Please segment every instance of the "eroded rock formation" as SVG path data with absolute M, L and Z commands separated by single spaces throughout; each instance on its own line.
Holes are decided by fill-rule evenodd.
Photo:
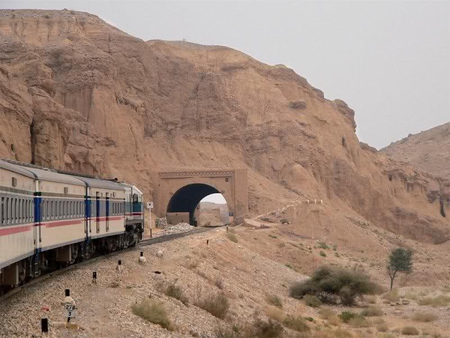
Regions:
M 322 93 L 288 67 L 265 65 L 238 51 L 221 46 L 203 46 L 185 42 L 144 41 L 126 34 L 90 14 L 70 11 L 2 10 L 0 14 L 0 156 L 76 172 L 124 179 L 140 186 L 149 197 L 153 189 L 149 173 L 153 169 L 189 167 L 216 168 L 235 166 L 249 168 L 250 213 L 254 214 L 303 199 L 322 199 L 341 213 L 356 212 L 381 227 L 421 241 L 442 242 L 448 240 L 450 220 L 440 214 L 441 190 L 439 180 L 408 165 L 390 160 L 358 140 L 355 131 L 354 111 L 342 100 L 328 101 Z

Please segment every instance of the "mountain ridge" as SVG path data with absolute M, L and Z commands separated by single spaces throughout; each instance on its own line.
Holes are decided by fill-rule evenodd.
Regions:
M 0 121 L 11 128 L 0 130 L 0 156 L 60 169 L 123 179 L 139 186 L 149 196 L 154 192 L 149 172 L 154 169 L 237 167 L 249 169 L 249 214 L 256 215 L 302 199 L 322 199 L 339 213 L 358 214 L 385 229 L 421 241 L 439 243 L 447 241 L 450 235 L 449 219 L 441 216 L 439 202 L 446 193 L 433 175 L 392 160 L 359 141 L 355 133 L 354 111 L 342 100 L 326 100 L 322 91 L 313 87 L 302 77 L 287 67 L 266 65 L 238 51 L 225 47 L 204 48 L 187 42 L 175 43 L 154 40 L 147 42 L 124 33 L 93 15 L 71 11 L 1 10 L 0 15 Z

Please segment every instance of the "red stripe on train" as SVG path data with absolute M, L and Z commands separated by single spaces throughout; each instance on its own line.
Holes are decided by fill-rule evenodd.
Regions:
M 14 226 L 10 228 L 6 229 L 0 229 L 0 237 L 14 234 L 28 231 L 32 229 L 33 227 L 33 225 L 26 225 L 24 226 Z

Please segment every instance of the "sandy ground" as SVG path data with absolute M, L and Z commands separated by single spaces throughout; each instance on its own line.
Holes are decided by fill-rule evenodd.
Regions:
M 230 328 L 235 324 L 251 323 L 257 318 L 290 315 L 313 318 L 310 327 L 317 333 L 336 332 L 337 328 L 353 333 L 353 337 L 382 337 L 376 328 L 381 318 L 392 337 L 401 336 L 398 332 L 406 325 L 412 325 L 424 333 L 440 333 L 442 337 L 450 336 L 450 308 L 417 305 L 425 297 L 448 294 L 445 284 L 433 288 L 422 285 L 421 263 L 418 263 L 417 272 L 407 278 L 400 277 L 396 282 L 400 287 L 398 299 L 386 300 L 381 295 L 362 301 L 357 308 L 326 307 L 338 314 L 345 310 L 359 312 L 370 303 L 382 309 L 383 316 L 369 319 L 370 327 L 356 328 L 340 322 L 336 323 L 322 318 L 319 309 L 308 307 L 301 301 L 290 298 L 288 294 L 289 287 L 293 282 L 302 280 L 317 267 L 323 264 L 356 267 L 369 273 L 382 284 L 387 285 L 387 277 L 382 270 L 383 257 L 373 255 L 374 246 L 369 250 L 357 250 L 327 241 L 328 248 L 321 248 L 322 242 L 318 231 L 312 239 L 305 226 L 268 223 L 269 228 L 246 227 L 242 226 L 231 229 L 238 243 L 229 240 L 225 228 L 216 229 L 209 232 L 129 251 L 79 268 L 27 289 L 0 305 L 0 337 L 28 337 L 39 334 L 40 317 L 47 316 L 52 324 L 50 337 L 168 337 L 173 336 L 216 337 L 218 328 Z M 173 333 L 144 320 L 132 313 L 131 306 L 144 299 L 158 300 L 162 303 L 176 329 Z M 223 292 L 231 304 L 225 320 L 218 319 L 193 304 L 197 300 Z M 57 327 L 64 319 L 65 312 L 61 305 L 65 288 L 70 288 L 78 308 L 77 317 L 73 322 L 80 325 L 83 329 L 73 330 Z M 178 300 L 164 295 L 164 289 L 172 283 L 180 286 L 190 302 L 187 306 Z M 415 313 L 431 313 L 436 316 L 431 323 L 415 322 L 411 320 Z M 379 243 L 378 234 L 363 228 L 366 240 L 361 246 L 366 247 L 373 241 Z M 275 308 L 266 301 L 268 295 L 277 295 L 282 303 L 282 309 Z M 142 249 L 147 260 L 145 265 L 138 264 L 138 258 Z M 98 272 L 98 285 L 90 283 L 93 270 Z M 285 328 L 284 337 L 296 337 L 295 332 Z M 442 248 L 435 247 L 426 251 L 437 256 Z M 118 258 L 123 262 L 123 272 L 116 271 Z M 424 260 L 418 246 L 417 260 Z M 353 235 L 358 238 L 358 228 L 354 228 Z M 322 250 L 327 257 L 319 255 Z M 158 252 L 162 252 L 162 257 L 157 257 Z M 44 307 L 51 310 L 43 311 Z

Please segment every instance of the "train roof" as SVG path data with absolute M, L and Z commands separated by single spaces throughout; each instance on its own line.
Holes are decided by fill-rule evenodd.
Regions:
M 0 161 L 0 168 L 28 177 L 34 179 L 36 178 L 34 174 L 33 176 L 33 173 L 26 169 L 21 167 L 18 165 L 12 164 L 8 162 L 1 160 Z
M 35 178 L 42 181 L 47 181 L 59 183 L 63 183 L 85 187 L 86 186 L 85 182 L 76 177 L 68 175 L 58 173 L 54 171 L 35 168 L 29 167 L 25 169 L 29 171 L 34 174 L 35 174 Z
M 84 182 L 88 187 L 106 189 L 124 191 L 125 189 L 119 184 L 115 182 L 107 180 L 95 179 L 83 177 L 78 177 L 76 178 Z

